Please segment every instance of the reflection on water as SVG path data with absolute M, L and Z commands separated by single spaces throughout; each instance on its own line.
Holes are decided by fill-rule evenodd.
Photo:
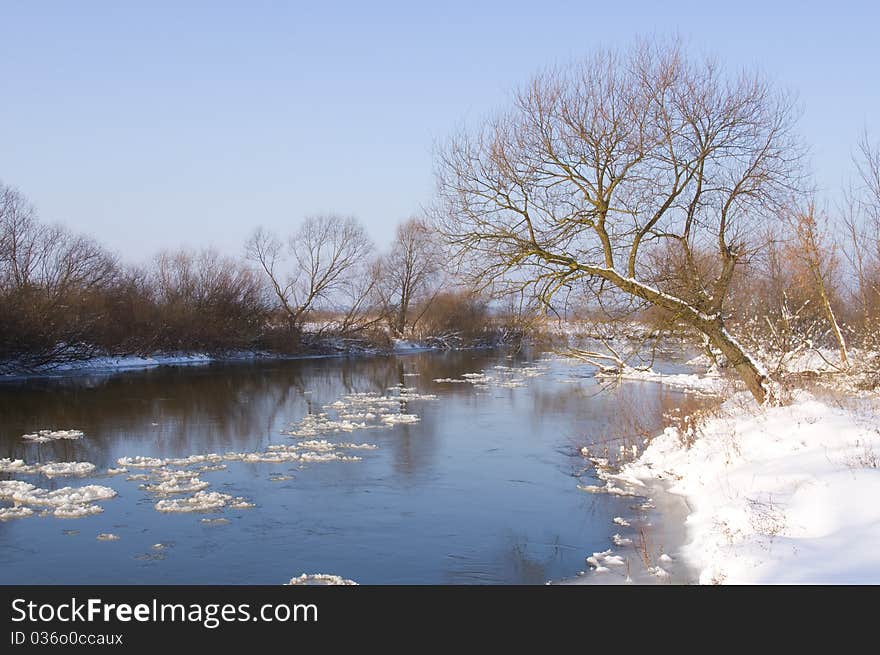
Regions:
M 682 402 L 683 396 L 652 384 L 626 384 L 601 394 L 590 377 L 571 381 L 573 371 L 563 362 L 544 362 L 546 374 L 526 379 L 521 389 L 433 382 L 499 366 L 524 366 L 503 353 L 466 352 L 353 359 L 323 359 L 166 368 L 116 375 L 50 379 L 0 385 L 0 456 L 33 462 L 88 461 L 104 472 L 123 456 L 182 457 L 198 453 L 251 452 L 295 441 L 280 433 L 304 416 L 352 392 L 383 392 L 398 384 L 439 396 L 434 401 L 412 401 L 401 411 L 419 414 L 419 423 L 326 436 L 330 440 L 376 443 L 378 450 L 358 452 L 363 461 L 308 464 L 229 463 L 227 469 L 202 475 L 210 490 L 249 498 L 257 507 L 215 514 L 167 515 L 154 511 L 155 498 L 124 476 L 48 479 L 37 476 L 14 476 L 49 489 L 70 485 L 99 484 L 113 487 L 119 496 L 103 503 L 104 513 L 72 521 L 40 516 L 0 523 L 0 583 L 281 583 L 300 573 L 332 573 L 364 583 L 541 583 L 570 576 L 584 568 L 584 556 L 608 546 L 612 517 L 623 512 L 628 500 L 578 492 L 576 476 L 587 476 L 579 447 L 619 428 L 621 417 L 637 415 L 645 430 L 657 429 L 663 411 Z M 85 439 L 33 444 L 20 440 L 22 434 L 44 428 L 85 430 Z M 96 541 L 99 532 L 120 535 L 115 541 Z

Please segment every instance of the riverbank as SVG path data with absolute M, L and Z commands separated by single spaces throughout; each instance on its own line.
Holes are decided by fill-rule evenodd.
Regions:
M 737 394 L 689 429 L 669 428 L 653 440 L 636 460 L 624 466 L 610 480 L 637 490 L 660 481 L 668 482 L 670 492 L 683 496 L 692 509 L 686 519 L 687 541 L 680 553 L 697 572 L 700 584 L 868 583 L 880 583 L 880 555 L 874 546 L 880 539 L 880 508 L 873 501 L 880 493 L 880 408 L 876 394 L 812 394 L 799 390 L 789 406 L 758 408 L 745 394 Z
M 221 354 L 212 354 L 195 352 L 173 353 L 156 353 L 149 355 L 135 355 L 101 356 L 51 365 L 34 371 L 0 374 L 0 382 L 42 378 L 65 377 L 96 373 L 112 373 L 141 370 L 167 366 L 188 366 L 251 361 L 294 360 L 357 356 L 375 356 L 436 351 L 438 347 L 400 339 L 395 340 L 390 348 L 372 348 L 342 349 L 324 352 L 309 352 L 290 354 L 262 351 L 244 351 Z

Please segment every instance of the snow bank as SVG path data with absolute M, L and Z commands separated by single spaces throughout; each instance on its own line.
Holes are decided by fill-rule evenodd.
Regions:
M 880 583 L 880 506 L 875 502 L 880 495 L 880 409 L 876 400 L 851 399 L 846 407 L 821 401 L 801 391 L 793 404 L 783 407 L 758 408 L 742 394 L 723 404 L 719 415 L 703 422 L 690 448 L 685 447 L 690 440 L 671 427 L 652 441 L 637 461 L 624 466 L 621 474 L 643 480 L 659 479 L 671 482 L 670 492 L 685 495 L 693 510 L 686 522 L 689 542 L 681 553 L 700 573 L 700 583 Z
M 692 374 L 665 374 L 656 372 L 650 369 L 646 370 L 628 368 L 621 372 L 608 372 L 598 371 L 594 376 L 601 379 L 605 378 L 658 383 L 670 387 L 696 393 L 713 395 L 721 392 L 724 388 L 725 382 L 715 371 L 711 370 L 704 375 Z
M 210 363 L 214 359 L 207 354 L 195 353 L 180 355 L 156 355 L 143 357 L 139 356 L 97 357 L 86 360 L 66 363 L 51 368 L 51 373 L 78 371 L 97 371 L 142 369 L 168 365 L 201 364 Z

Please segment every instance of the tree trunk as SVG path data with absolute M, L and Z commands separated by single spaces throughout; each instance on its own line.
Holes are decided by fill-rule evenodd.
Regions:
M 849 368 L 849 364 L 848 353 L 845 340 L 832 308 L 821 273 L 817 266 L 814 271 L 817 286 L 823 305 L 823 309 L 830 324 L 837 344 L 842 365 L 845 368 Z
M 772 402 L 776 400 L 771 380 L 758 364 L 747 354 L 739 343 L 727 332 L 722 323 L 718 322 L 707 325 L 702 325 L 701 329 L 715 347 L 722 352 L 728 362 L 736 371 L 758 403 Z

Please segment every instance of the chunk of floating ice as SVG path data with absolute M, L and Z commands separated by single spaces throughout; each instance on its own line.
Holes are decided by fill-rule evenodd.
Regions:
M 133 457 L 122 457 L 117 459 L 117 463 L 120 467 L 141 468 L 152 468 L 161 467 L 167 465 L 167 461 L 163 459 L 141 456 L 137 456 Z
M 62 518 L 80 518 L 104 512 L 103 508 L 94 504 L 65 504 L 55 508 L 52 513 L 55 517 Z
M 57 463 L 49 463 L 39 466 L 40 473 L 50 478 L 65 476 L 86 476 L 92 473 L 96 468 L 94 464 L 87 462 L 59 462 Z
M 21 506 L 17 506 L 13 507 L 4 507 L 0 508 L 0 521 L 4 521 L 28 517 L 33 515 L 33 510 L 27 507 Z
M 658 559 L 659 559 L 659 561 L 667 564 L 673 562 L 673 558 L 664 552 Z
M 221 518 L 204 518 L 200 519 L 200 522 L 205 524 L 212 525 L 225 525 L 231 523 L 228 519 L 220 517 Z
M 626 520 L 621 517 L 614 517 L 613 522 L 614 523 L 621 526 L 625 527 L 629 527 L 630 526 L 630 522 Z
M 112 488 L 96 485 L 89 485 L 81 487 L 65 487 L 51 491 L 37 487 L 31 484 L 19 481 L 0 481 L 0 498 L 10 499 L 19 504 L 33 507 L 37 506 L 55 508 L 54 514 L 59 517 L 72 518 L 102 512 L 100 507 L 88 504 L 95 501 L 108 499 L 115 496 L 116 492 Z
M 73 429 L 69 430 L 40 430 L 35 433 L 22 435 L 22 439 L 37 443 L 42 443 L 54 440 L 66 439 L 71 440 L 79 439 L 84 436 L 84 432 L 80 430 Z
M 389 424 L 410 424 L 419 422 L 419 417 L 414 414 L 390 414 L 382 417 L 382 422 Z
M 605 486 L 589 485 L 577 485 L 577 489 L 591 493 L 605 493 L 622 496 L 633 496 L 637 494 L 631 490 L 630 490 L 615 486 L 612 482 L 608 481 Z
M 210 486 L 208 482 L 202 480 L 195 476 L 181 478 L 176 476 L 154 484 L 145 486 L 145 488 L 148 492 L 160 494 L 176 494 L 197 492 L 205 489 Z
M 157 511 L 170 513 L 175 512 L 184 513 L 214 511 L 220 510 L 228 506 L 237 509 L 242 509 L 253 506 L 244 499 L 219 492 L 211 492 L 199 491 L 192 496 L 176 499 L 159 500 L 154 506 Z
M 110 476 L 122 474 L 127 473 L 128 469 L 124 467 L 118 468 L 111 468 L 107 469 L 106 474 Z
M 284 586 L 299 585 L 326 586 L 345 585 L 356 585 L 359 584 L 351 580 L 342 578 L 341 576 L 329 574 L 304 574 L 293 578 Z
M 659 566 L 648 568 L 648 572 L 653 575 L 660 578 L 668 578 L 670 575 L 668 571 Z
M 16 459 L 2 458 L 0 461 L 0 473 L 9 473 L 28 474 L 37 473 L 38 467 L 34 465 L 27 465 L 22 459 Z
M 628 538 L 622 537 L 618 534 L 614 534 L 612 537 L 612 541 L 615 545 L 619 547 L 631 545 L 633 543 L 632 539 Z
M 111 533 L 99 533 L 96 538 L 99 541 L 115 541 L 121 539 L 118 535 Z
M 85 476 L 90 474 L 96 469 L 95 465 L 87 462 L 52 462 L 40 465 L 31 465 L 25 464 L 23 460 L 19 459 L 13 460 L 8 458 L 0 459 L 0 472 L 5 473 L 30 474 L 40 473 L 50 478 L 65 476 Z
M 305 452 L 299 456 L 300 461 L 307 463 L 317 463 L 335 461 L 346 461 L 350 462 L 357 461 L 361 461 L 361 458 L 357 456 L 353 456 L 341 455 L 337 453 L 327 453 Z

